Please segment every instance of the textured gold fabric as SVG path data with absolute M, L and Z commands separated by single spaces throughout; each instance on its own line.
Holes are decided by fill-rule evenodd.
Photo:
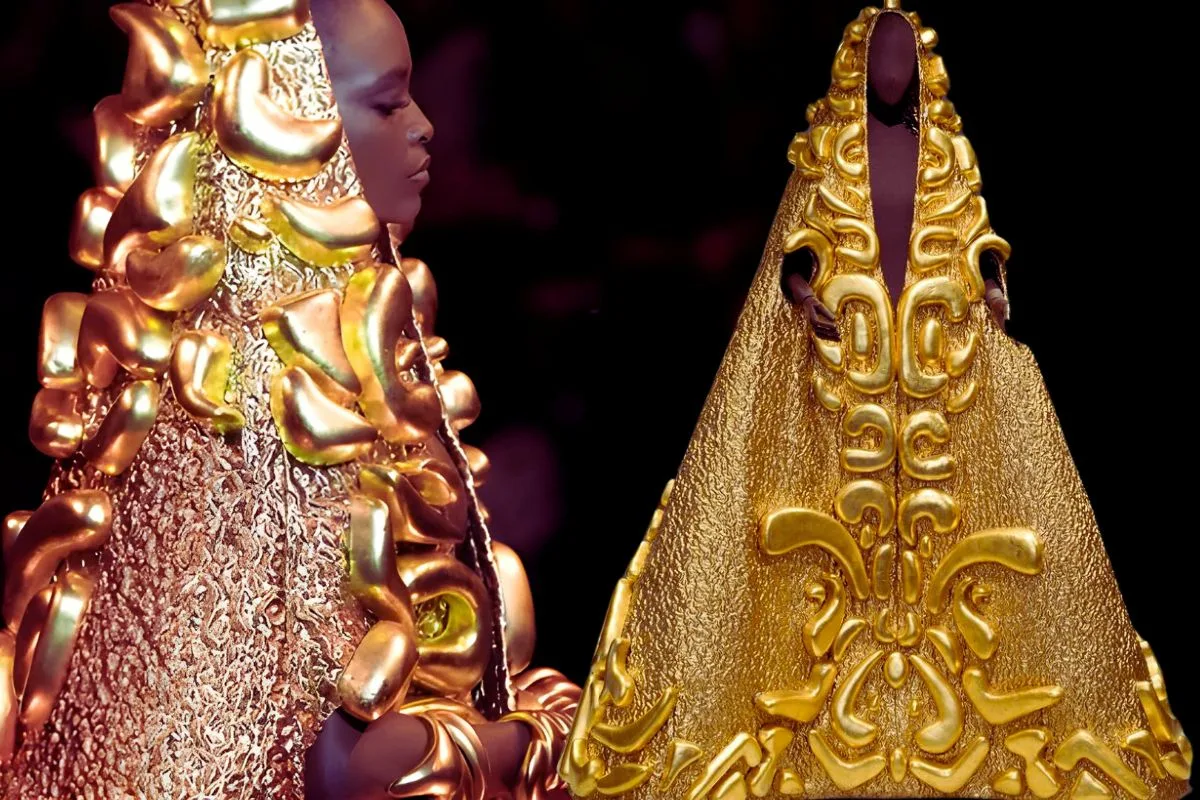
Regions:
M 810 108 L 811 130 L 796 137 L 789 155 L 795 166 L 741 316 L 674 483 L 613 600 L 560 772 L 578 797 L 602 794 L 638 798 L 890 796 L 1178 797 L 1187 792 L 1192 750 L 1169 710 L 1157 664 L 1130 624 L 1095 521 L 1034 358 L 998 328 L 981 298 L 979 250 L 1008 248 L 989 228 L 973 153 L 947 100 L 941 63 L 930 49 L 937 37 L 910 13 L 922 67 L 920 177 L 905 295 L 894 308 L 884 286 L 874 245 L 865 141 L 865 51 L 877 9 L 868 9 L 845 31 L 829 96 Z M 800 246 L 825 254 L 813 288 L 838 319 L 842 342 L 832 347 L 816 341 L 779 288 L 784 250 Z

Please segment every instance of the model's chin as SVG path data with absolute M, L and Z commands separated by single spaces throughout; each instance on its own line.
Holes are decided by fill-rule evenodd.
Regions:
M 375 209 L 380 221 L 388 225 L 389 229 L 402 240 L 407 237 L 414 227 L 422 206 L 421 198 L 418 194 L 394 203 L 382 213 L 379 208 Z

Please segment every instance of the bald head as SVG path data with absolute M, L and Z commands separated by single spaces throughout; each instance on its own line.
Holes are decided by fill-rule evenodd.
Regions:
M 366 198 L 382 221 L 398 225 L 405 236 L 411 228 L 421 206 L 420 194 L 429 179 L 427 143 L 433 136 L 432 126 L 410 95 L 411 56 L 405 28 L 385 0 L 310 0 L 314 25 L 321 40 L 338 107 Z

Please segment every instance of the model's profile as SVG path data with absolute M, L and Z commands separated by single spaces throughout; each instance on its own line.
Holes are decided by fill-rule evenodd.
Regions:
M 438 293 L 427 265 L 397 254 L 417 216 L 431 169 L 426 147 L 434 130 L 409 93 L 411 62 L 404 28 L 384 0 L 213 0 L 115 5 L 111 16 L 130 38 L 124 85 L 96 106 L 96 183 L 78 202 L 70 253 L 95 275 L 93 294 L 57 293 L 45 303 L 30 435 L 38 449 L 58 459 L 39 508 L 11 513 L 4 521 L 4 630 L 0 635 L 0 789 L 5 797 L 220 798 L 552 797 L 561 785 L 554 769 L 579 691 L 553 670 L 529 669 L 535 634 L 530 589 L 516 553 L 492 540 L 476 491 L 489 469 L 486 456 L 459 439 L 480 409 L 468 376 L 444 367 L 448 344 L 434 333 Z
M 685 798 L 982 796 L 1040 798 L 1176 798 L 1188 793 L 1193 751 L 1170 707 L 1161 666 L 1129 620 L 1089 504 L 1031 352 L 1007 336 L 1006 264 L 1011 248 L 991 227 L 978 163 L 952 102 L 935 32 L 896 4 L 864 10 L 844 31 L 827 95 L 808 108 L 809 129 L 796 136 L 787 154 L 794 168 L 741 316 L 679 470 L 613 598 L 559 772 L 575 797 Z

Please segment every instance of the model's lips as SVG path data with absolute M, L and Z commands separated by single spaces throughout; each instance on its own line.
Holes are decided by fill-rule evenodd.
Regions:
M 427 156 L 415 172 L 409 176 L 409 179 L 420 182 L 425 182 L 429 180 L 429 168 L 432 160 L 430 156 Z

